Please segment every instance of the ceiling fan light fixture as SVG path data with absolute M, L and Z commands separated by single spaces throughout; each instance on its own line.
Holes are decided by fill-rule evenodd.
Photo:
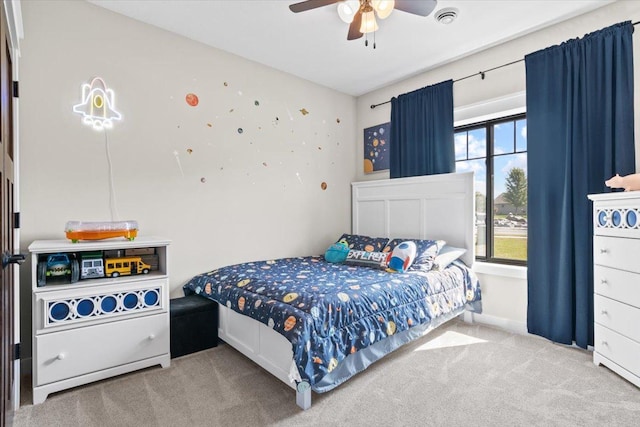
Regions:
M 339 2 L 337 8 L 338 14 L 342 21 L 348 24 L 352 22 L 357 11 L 359 10 L 360 4 L 358 0 L 350 0 L 344 1 Z
M 362 12 L 362 20 L 360 30 L 361 34 L 365 34 L 377 31 L 379 27 L 376 21 L 375 14 L 373 10 Z
M 451 7 L 449 8 L 444 8 L 438 11 L 434 15 L 434 19 L 438 22 L 446 25 L 450 24 L 457 18 L 458 14 L 458 9 Z
M 381 19 L 386 19 L 391 13 L 394 9 L 395 5 L 395 0 L 373 0 L 372 5 L 376 12 L 377 12 L 377 16 Z

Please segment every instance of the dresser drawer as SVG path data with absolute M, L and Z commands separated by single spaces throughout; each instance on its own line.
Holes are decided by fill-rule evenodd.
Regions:
M 640 325 L 640 309 L 628 305 L 599 295 L 594 295 L 594 321 L 598 324 L 605 326 L 633 340 L 640 342 L 640 328 L 637 326 Z
M 640 273 L 640 239 L 619 238 L 602 236 L 594 236 L 594 264 L 599 265 L 616 268 L 623 270 Z
M 637 376 L 640 376 L 640 357 L 637 356 L 640 354 L 640 343 L 631 340 L 599 324 L 594 324 L 594 345 L 595 351 L 610 360 Z
M 167 353 L 169 348 L 169 314 L 165 313 L 87 327 L 35 336 L 35 355 L 37 362 L 35 384 L 41 385 L 117 366 Z
M 167 278 L 131 281 L 127 283 L 114 283 L 98 286 L 80 287 L 76 289 L 34 291 L 34 307 L 36 314 L 34 327 L 37 334 L 52 332 L 75 328 L 87 324 L 93 324 L 110 322 L 119 318 L 130 318 L 146 314 L 153 314 L 163 311 L 168 311 L 168 282 Z
M 640 274 L 630 272 L 597 265 L 594 268 L 594 293 L 605 296 L 618 301 L 623 301 L 627 304 L 640 308 Z
M 620 192 L 604 194 L 595 197 L 589 196 L 592 199 L 605 197 L 609 200 L 599 200 L 594 203 L 593 215 L 594 229 L 594 234 L 608 236 L 636 238 L 640 238 L 640 198 L 636 192 Z

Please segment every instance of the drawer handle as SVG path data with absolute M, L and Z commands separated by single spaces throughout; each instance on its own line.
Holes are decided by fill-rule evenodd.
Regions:
M 608 342 L 603 340 L 601 343 L 603 346 L 608 346 Z
M 601 279 L 601 284 L 606 285 L 608 284 L 608 281 L 605 279 Z
M 149 341 L 150 340 L 154 340 L 156 337 L 156 335 L 152 333 L 148 336 Z
M 59 353 L 56 358 L 58 360 L 62 360 L 66 358 L 66 354 L 64 353 Z
M 601 254 L 605 254 L 609 252 L 608 249 L 604 248 L 601 248 L 600 251 Z
M 608 311 L 606 309 L 602 309 L 604 310 L 601 310 L 601 314 L 604 315 L 608 315 Z

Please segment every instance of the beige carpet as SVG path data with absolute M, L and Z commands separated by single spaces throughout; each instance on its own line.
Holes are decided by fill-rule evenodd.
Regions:
M 261 426 L 269 425 L 306 426 L 346 425 L 417 426 L 640 426 L 640 390 L 607 369 L 593 365 L 591 352 L 553 344 L 538 337 L 517 335 L 485 326 L 471 325 L 455 320 L 420 340 L 404 347 L 332 391 L 324 394 L 313 394 L 312 408 L 303 412 L 295 405 L 295 392 L 227 345 L 175 359 L 169 369 L 153 368 L 50 395 L 43 404 L 32 406 L 29 402 L 16 413 L 15 426 Z

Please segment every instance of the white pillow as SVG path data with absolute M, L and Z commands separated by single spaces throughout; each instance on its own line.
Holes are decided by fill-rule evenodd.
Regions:
M 447 266 L 460 257 L 465 254 L 467 250 L 463 248 L 458 248 L 450 246 L 445 245 L 438 254 L 435 258 L 433 265 L 432 270 L 440 271 L 444 270 Z
M 416 244 L 412 241 L 405 241 L 402 242 L 394 248 L 388 262 L 388 268 L 393 271 L 402 273 L 406 272 L 413 262 L 416 256 Z

